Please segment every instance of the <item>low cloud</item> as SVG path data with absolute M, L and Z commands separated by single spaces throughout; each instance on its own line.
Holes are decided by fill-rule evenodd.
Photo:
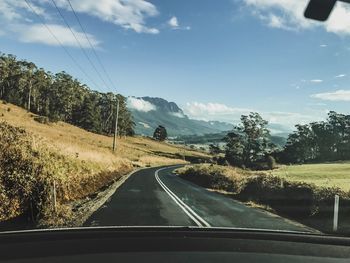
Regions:
M 272 124 L 278 124 L 283 126 L 289 129 L 293 129 L 296 124 L 303 124 L 311 122 L 316 120 L 320 120 L 324 119 L 325 112 L 321 111 L 317 112 L 312 112 L 312 114 L 303 114 L 291 112 L 274 111 L 270 112 L 264 111 L 259 111 L 255 109 L 243 108 L 237 108 L 228 106 L 224 104 L 216 103 L 206 103 L 192 102 L 186 104 L 184 108 L 185 113 L 191 118 L 200 120 L 209 121 L 221 121 L 231 123 L 237 123 L 240 119 L 241 115 L 246 115 L 252 112 L 259 112 L 265 120 Z
M 138 111 L 144 112 L 148 112 L 154 110 L 156 110 L 156 106 L 153 104 L 149 102 L 142 99 L 132 97 L 128 97 L 127 101 L 127 105 L 129 109 L 132 109 Z
M 176 117 L 181 118 L 185 118 L 186 117 L 183 113 L 179 112 L 171 112 L 170 114 Z
M 336 90 L 338 91 L 313 94 L 310 96 L 313 98 L 328 101 L 350 101 L 350 90 Z
M 216 103 L 209 103 L 191 102 L 186 104 L 184 108 L 184 112 L 192 118 L 200 120 L 208 121 L 215 120 L 228 122 L 232 123 L 243 114 L 247 114 L 253 110 L 249 109 L 239 108 L 230 107 L 224 104 Z

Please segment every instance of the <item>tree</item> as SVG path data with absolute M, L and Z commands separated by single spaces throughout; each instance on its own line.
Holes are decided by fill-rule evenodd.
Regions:
M 166 128 L 160 125 L 155 129 L 153 136 L 153 138 L 159 141 L 164 141 L 167 137 L 167 133 Z
M 222 151 L 219 145 L 217 144 L 210 144 L 209 146 L 209 150 L 211 154 L 216 155 L 222 153 Z
M 233 131 L 229 133 L 228 133 L 226 137 L 225 138 L 226 143 L 225 156 L 226 160 L 232 165 L 240 166 L 241 167 L 246 165 L 245 162 L 246 157 L 245 156 L 246 152 L 245 148 L 247 143 L 244 135 L 237 131 Z
M 25 91 L 26 89 L 26 96 L 27 98 L 25 102 L 23 102 L 24 106 L 25 104 L 28 111 L 32 110 L 31 109 L 31 103 L 33 87 L 33 81 L 34 71 L 38 70 L 37 69 L 35 64 L 31 62 L 23 61 L 19 64 L 21 65 L 23 69 L 21 70 L 23 71 L 22 76 L 22 81 L 24 81 L 24 86 L 26 86 Z
M 97 98 L 96 94 L 92 94 L 89 96 L 85 97 L 81 108 L 75 112 L 75 114 L 74 118 L 77 119 L 77 125 L 87 130 L 92 132 L 99 133 L 101 132 L 100 127 L 101 120 L 100 117 L 100 113 L 96 107 L 97 102 Z
M 234 127 L 233 131 L 227 134 L 225 138 L 226 143 L 226 158 L 229 163 L 235 165 L 242 166 L 251 167 L 259 161 L 264 160 L 265 156 L 270 153 L 274 150 L 275 146 L 269 141 L 270 135 L 269 131 L 266 126 L 269 123 L 265 120 L 257 113 L 252 112 L 248 115 L 241 115 L 241 124 Z

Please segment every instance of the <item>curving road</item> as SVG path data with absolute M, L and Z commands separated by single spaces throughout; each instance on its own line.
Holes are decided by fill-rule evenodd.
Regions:
M 249 207 L 228 197 L 205 189 L 180 178 L 171 173 L 177 167 L 173 167 L 155 168 L 151 168 L 138 171 L 133 174 L 122 184 L 108 201 L 87 220 L 84 226 L 185 226 L 214 227 L 228 227 L 247 228 L 280 230 L 293 231 L 313 232 L 313 230 L 307 227 L 297 223 L 261 210 Z

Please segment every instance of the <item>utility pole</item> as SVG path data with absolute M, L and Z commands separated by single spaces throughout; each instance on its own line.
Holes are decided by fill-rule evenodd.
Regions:
M 113 142 L 113 152 L 117 151 L 116 150 L 116 141 L 118 133 L 118 125 L 119 109 L 119 100 L 117 97 L 117 108 L 116 112 L 115 125 L 114 135 Z
M 27 111 L 30 112 L 31 108 L 31 99 L 32 85 L 32 81 L 30 78 L 29 83 L 29 87 L 28 102 Z

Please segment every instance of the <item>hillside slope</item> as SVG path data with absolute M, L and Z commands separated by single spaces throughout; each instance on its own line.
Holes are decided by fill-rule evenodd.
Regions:
M 208 155 L 177 146 L 155 141 L 144 137 L 126 137 L 118 138 L 117 143 L 118 148 L 116 153 L 111 152 L 112 141 L 111 137 L 88 132 L 75 126 L 62 122 L 46 124 L 42 124 L 34 120 L 35 114 L 29 113 L 25 110 L 12 104 L 5 104 L 0 100 L 0 121 L 2 120 L 17 127 L 23 127 L 28 131 L 43 137 L 49 145 L 53 145 L 54 147 L 59 149 L 61 154 L 68 156 L 95 163 L 103 167 L 103 169 L 108 168 L 112 169 L 116 162 L 122 161 L 129 161 L 135 166 L 158 165 L 178 163 L 183 155 L 190 157 L 208 158 Z

